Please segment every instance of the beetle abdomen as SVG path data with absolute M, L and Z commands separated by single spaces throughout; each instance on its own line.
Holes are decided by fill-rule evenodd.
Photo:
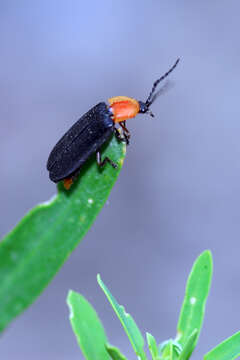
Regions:
M 47 169 L 50 171 L 49 176 L 52 181 L 57 182 L 69 176 L 82 166 L 85 161 L 89 158 L 92 153 L 96 152 L 103 143 L 110 137 L 113 132 L 114 124 L 111 115 L 112 115 L 107 106 L 103 101 L 92 108 L 77 121 L 65 134 L 58 142 L 50 153 L 47 164 Z

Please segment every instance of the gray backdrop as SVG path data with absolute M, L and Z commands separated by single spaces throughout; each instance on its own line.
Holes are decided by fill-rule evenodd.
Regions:
M 45 166 L 49 151 L 62 134 L 86 111 L 96 103 L 118 95 L 126 95 L 145 100 L 154 80 L 165 72 L 180 55 L 181 63 L 171 76 L 172 87 L 151 106 L 156 118 L 141 116 L 128 122 L 132 137 L 123 169 L 106 205 L 92 228 L 47 289 L 30 308 L 13 323 L 0 340 L 0 359 L 47 359 L 54 360 L 82 358 L 68 321 L 68 311 L 65 300 L 69 288 L 82 292 L 95 307 L 104 323 L 111 343 L 117 345 L 131 360 L 135 357 L 124 331 L 95 281 L 98 272 L 117 298 L 135 318 L 142 331 L 151 331 L 159 342 L 175 335 L 175 329 L 188 273 L 195 258 L 205 249 L 211 249 L 214 257 L 214 276 L 203 329 L 194 359 L 198 359 L 213 346 L 240 329 L 239 244 L 240 227 L 239 222 L 240 131 L 239 90 L 240 60 L 239 29 L 239 1 L 228 0 L 214 1 L 152 1 L 76 1 L 48 0 L 34 1 L 0 0 L 0 124 L 1 202 L 0 231 L 2 235 L 9 231 L 26 212 L 37 203 L 46 200 L 56 192 L 55 185 L 49 181 Z

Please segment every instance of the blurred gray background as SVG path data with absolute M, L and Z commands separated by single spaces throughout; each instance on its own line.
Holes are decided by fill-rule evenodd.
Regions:
M 117 95 L 125 95 L 145 100 L 155 79 L 164 73 L 180 55 L 182 61 L 170 77 L 174 85 L 151 106 L 156 117 L 141 116 L 128 122 L 132 137 L 123 169 L 107 203 L 92 228 L 47 289 L 30 308 L 11 325 L 0 339 L 0 358 L 9 360 L 48 359 L 83 359 L 69 324 L 67 307 L 65 301 L 68 289 L 79 291 L 94 305 L 105 326 L 111 343 L 120 347 L 125 355 L 132 359 L 136 358 L 121 326 L 96 282 L 98 271 L 116 297 L 134 317 L 143 332 L 150 331 L 159 342 L 174 336 L 187 276 L 194 260 L 204 249 L 211 249 L 214 257 L 214 275 L 203 330 L 193 359 L 198 359 L 213 346 L 240 329 L 240 265 L 239 261 L 240 215 L 240 130 L 239 85 L 240 81 L 239 1 L 152 1 L 71 1 L 53 0 L 32 1 L 0 0 L 0 125 L 1 201 L 0 232 L 2 236 L 9 231 L 27 211 L 37 203 L 49 199 L 56 191 L 55 185 L 49 181 L 45 166 L 49 152 L 58 139 L 81 115 L 98 102 Z

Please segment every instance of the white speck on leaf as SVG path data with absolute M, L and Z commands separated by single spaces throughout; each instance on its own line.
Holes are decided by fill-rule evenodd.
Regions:
M 93 202 L 94 202 L 92 198 L 89 198 L 88 201 L 89 204 L 93 204 Z
M 197 300 L 196 297 L 191 297 L 190 300 L 190 304 L 193 305 L 195 304 Z

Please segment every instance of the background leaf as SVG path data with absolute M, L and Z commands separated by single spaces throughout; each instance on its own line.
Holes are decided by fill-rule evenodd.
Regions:
M 202 325 L 204 314 L 206 301 L 207 299 L 210 287 L 212 275 L 212 257 L 210 251 L 204 251 L 196 260 L 193 266 L 187 282 L 185 295 L 179 318 L 177 330 L 177 336 L 176 340 L 183 346 L 187 343 L 188 339 L 196 328 L 199 334 Z M 192 350 L 196 344 L 197 338 L 196 340 Z
M 70 313 L 70 321 L 78 343 L 84 355 L 87 360 L 111 360 L 105 347 L 107 340 L 103 327 L 94 309 L 83 296 L 73 291 L 69 291 L 67 299 L 67 303 L 69 307 Z
M 134 350 L 138 357 L 139 357 L 143 360 L 146 360 L 146 356 L 143 350 L 144 344 L 144 340 L 142 335 L 134 320 L 133 319 L 130 314 L 126 313 L 124 307 L 119 305 L 116 300 L 107 287 L 103 282 L 101 279 L 100 275 L 98 273 L 97 278 L 99 284 L 109 301 L 117 315 L 131 343 Z
M 152 356 L 152 359 L 154 360 L 158 360 L 160 358 L 157 344 L 155 339 L 151 334 L 147 332 L 146 334 L 149 350 Z
M 182 346 L 176 340 L 170 339 L 159 344 L 158 348 L 161 360 L 174 360 L 178 359 L 182 350 Z
M 94 157 L 83 167 L 79 178 L 69 191 L 65 190 L 60 183 L 58 195 L 51 201 L 39 205 L 30 211 L 10 233 L 3 238 L 0 244 L 0 330 L 3 330 L 12 319 L 30 305 L 47 285 L 89 229 L 105 202 L 119 174 L 125 154 L 125 144 L 119 144 L 114 136 L 103 153 L 119 164 L 118 169 L 114 169 L 108 164 L 100 171 L 97 166 Z
M 195 329 L 186 341 L 186 342 L 180 354 L 179 359 L 180 360 L 188 360 L 191 355 L 192 352 L 198 336 L 198 331 L 199 330 Z
M 111 357 L 112 360 L 127 360 L 127 358 L 121 353 L 119 349 L 111 345 L 107 344 L 105 345 L 106 349 Z
M 207 353 L 204 357 L 204 360 L 233 360 L 239 358 L 240 354 L 240 332 L 238 332 L 233 335 L 221 343 L 213 349 Z
M 167 341 L 166 345 L 165 345 L 161 354 L 161 359 L 168 360 L 174 360 L 173 353 L 173 344 L 171 339 L 168 341 Z

